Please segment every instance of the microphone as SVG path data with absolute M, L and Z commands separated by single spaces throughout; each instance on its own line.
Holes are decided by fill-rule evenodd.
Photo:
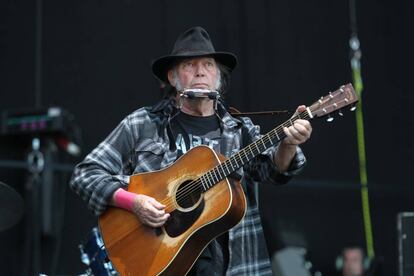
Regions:
M 190 99 L 199 98 L 208 98 L 212 100 L 216 100 L 221 97 L 220 96 L 219 92 L 217 91 L 205 89 L 185 89 L 181 92 L 180 97 L 186 97 Z

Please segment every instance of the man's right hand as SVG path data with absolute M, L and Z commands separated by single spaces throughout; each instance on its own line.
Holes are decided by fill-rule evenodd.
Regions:
M 137 215 L 141 222 L 147 225 L 155 228 L 160 227 L 166 222 L 170 215 L 170 214 L 165 212 L 165 208 L 166 206 L 157 201 L 153 198 L 142 194 L 137 194 L 134 200 L 133 208 L 133 212 Z

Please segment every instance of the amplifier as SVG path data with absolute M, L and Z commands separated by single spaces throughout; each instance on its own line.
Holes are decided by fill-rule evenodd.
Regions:
M 18 135 L 25 134 L 23 135 L 31 134 L 35 135 L 51 133 L 65 133 L 68 127 L 71 127 L 73 120 L 73 116 L 65 110 L 59 107 L 50 107 L 48 108 L 19 110 L 8 110 L 2 112 L 1 131 L 1 135 Z
M 398 254 L 399 272 L 399 276 L 410 276 L 414 275 L 414 212 L 402 212 L 398 213 L 397 220 L 398 242 Z

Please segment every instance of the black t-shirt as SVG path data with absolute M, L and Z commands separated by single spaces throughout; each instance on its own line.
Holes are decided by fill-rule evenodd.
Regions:
M 206 145 L 208 146 L 217 152 L 220 152 L 220 147 L 221 133 L 220 124 L 218 118 L 215 113 L 214 115 L 204 117 L 191 115 L 181 112 L 171 120 L 171 127 L 178 153 L 178 157 L 184 154 L 193 147 L 200 145 Z
M 195 146 L 206 145 L 219 153 L 220 152 L 221 134 L 220 122 L 216 114 L 204 117 L 191 115 L 181 112 L 171 120 L 171 128 L 175 141 L 179 157 Z M 212 275 L 212 272 L 217 272 L 211 266 L 211 260 L 214 249 L 214 245 L 210 244 L 201 255 L 198 261 L 188 275 Z M 228 246 L 228 233 L 224 233 L 215 239 L 220 245 L 223 255 L 223 273 L 227 267 L 229 257 Z

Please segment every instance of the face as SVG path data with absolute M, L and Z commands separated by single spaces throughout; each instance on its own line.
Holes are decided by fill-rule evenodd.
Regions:
M 363 274 L 363 253 L 358 249 L 347 249 L 344 253 L 343 275 L 350 276 L 359 276 Z
M 174 69 L 170 70 L 168 73 L 168 78 L 170 82 L 177 90 L 184 89 L 192 88 L 205 89 L 216 90 L 217 86 L 219 71 L 216 63 L 214 58 L 208 57 L 202 57 L 196 58 L 186 59 L 177 64 Z M 174 74 L 176 75 L 174 79 Z M 177 81 L 179 82 L 177 85 Z

